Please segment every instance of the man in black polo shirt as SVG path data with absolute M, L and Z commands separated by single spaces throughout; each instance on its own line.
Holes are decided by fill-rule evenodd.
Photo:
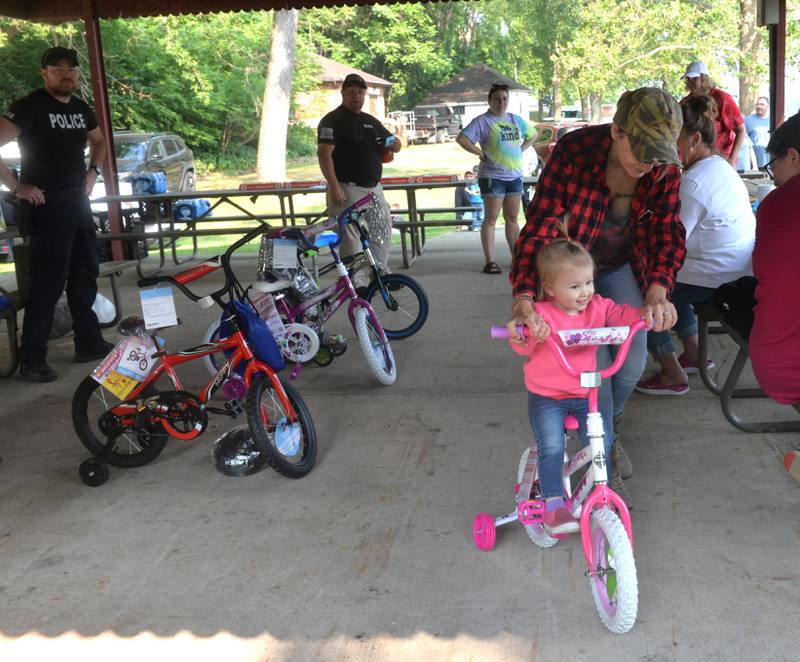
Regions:
M 33 381 L 48 382 L 57 379 L 57 375 L 47 362 L 47 346 L 55 306 L 65 286 L 75 334 L 75 361 L 80 362 L 94 361 L 104 357 L 113 346 L 102 338 L 97 317 L 91 308 L 96 296 L 98 270 L 96 237 L 88 195 L 93 188 L 104 152 L 104 140 L 94 113 L 86 103 L 74 96 L 79 75 L 77 55 L 74 50 L 58 47 L 46 51 L 40 64 L 44 87 L 13 103 L 0 119 L 0 146 L 18 137 L 21 159 L 21 172 L 19 182 L 0 158 L 0 182 L 10 189 L 23 205 L 29 205 L 30 219 L 26 224 L 30 242 L 30 288 L 25 310 L 21 348 L 21 375 Z M 89 148 L 89 166 L 87 170 L 83 154 L 88 141 Z
M 359 74 L 349 74 L 344 79 L 341 90 L 342 105 L 322 118 L 318 127 L 318 159 L 321 171 L 327 182 L 327 210 L 329 214 L 338 214 L 358 200 L 371 192 L 376 195 L 380 211 L 379 217 L 369 222 L 370 245 L 377 262 L 384 271 L 387 267 L 391 236 L 390 213 L 380 182 L 382 174 L 382 159 L 384 147 L 398 153 L 402 145 L 377 119 L 361 110 L 364 104 L 367 85 Z M 341 248 L 342 257 L 362 251 L 357 231 L 347 225 Z M 361 271 L 356 274 L 356 286 L 369 284 L 358 279 L 369 277 Z

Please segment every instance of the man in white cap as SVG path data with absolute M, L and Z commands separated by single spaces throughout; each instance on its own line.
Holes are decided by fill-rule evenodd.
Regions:
M 744 118 L 738 106 L 732 96 L 718 88 L 710 77 L 708 68 L 703 61 L 694 61 L 689 64 L 683 77 L 689 95 L 709 95 L 716 101 L 718 113 L 715 123 L 717 134 L 716 146 L 725 159 L 735 168 L 739 151 L 745 139 L 746 133 Z

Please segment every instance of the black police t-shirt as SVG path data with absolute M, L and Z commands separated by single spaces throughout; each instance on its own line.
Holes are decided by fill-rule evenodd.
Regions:
M 341 183 L 352 183 L 364 187 L 374 187 L 380 181 L 382 174 L 382 156 L 381 147 L 390 133 L 376 118 L 364 112 L 354 113 L 342 105 L 322 118 L 318 127 L 318 143 L 335 145 L 332 156 L 337 180 Z
M 45 190 L 60 190 L 83 186 L 86 174 L 84 152 L 87 142 L 87 132 L 99 126 L 95 114 L 85 102 L 73 96 L 68 103 L 63 103 L 41 89 L 13 103 L 4 116 L 22 130 L 18 137 L 21 159 L 21 182 L 34 185 Z

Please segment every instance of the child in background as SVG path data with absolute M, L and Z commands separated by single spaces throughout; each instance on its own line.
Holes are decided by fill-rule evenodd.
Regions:
M 472 222 L 470 230 L 474 232 L 479 232 L 483 224 L 483 200 L 481 194 L 479 185 L 473 172 L 469 171 L 465 173 L 465 180 L 467 181 L 466 190 L 469 204 L 480 208 L 471 214 Z
M 511 346 L 518 353 L 529 357 L 524 367 L 525 384 L 529 394 L 529 416 L 538 447 L 539 475 L 541 493 L 546 503 L 544 526 L 548 534 L 555 535 L 578 530 L 578 524 L 566 506 L 562 480 L 564 449 L 563 420 L 569 413 L 580 422 L 579 435 L 583 446 L 588 444 L 586 425 L 589 391 L 564 372 L 551 349 L 541 342 L 550 334 L 548 330 L 542 338 L 511 342 Z M 558 330 L 613 326 L 627 326 L 642 318 L 643 310 L 626 304 L 621 305 L 594 293 L 594 265 L 592 257 L 578 242 L 559 238 L 545 246 L 537 255 L 536 268 L 540 278 L 539 300 L 535 304 L 536 311 L 549 325 L 550 329 Z M 595 370 L 597 346 L 575 346 L 563 349 L 571 365 L 582 372 Z M 613 439 L 613 404 L 602 397 L 598 406 L 603 419 L 606 460 L 610 462 Z

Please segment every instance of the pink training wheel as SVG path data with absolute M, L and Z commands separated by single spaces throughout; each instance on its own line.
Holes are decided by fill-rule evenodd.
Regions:
M 473 527 L 473 540 L 478 550 L 485 551 L 489 551 L 493 549 L 495 543 L 496 533 L 494 517 L 489 513 L 483 512 L 477 514 L 474 520 Z

